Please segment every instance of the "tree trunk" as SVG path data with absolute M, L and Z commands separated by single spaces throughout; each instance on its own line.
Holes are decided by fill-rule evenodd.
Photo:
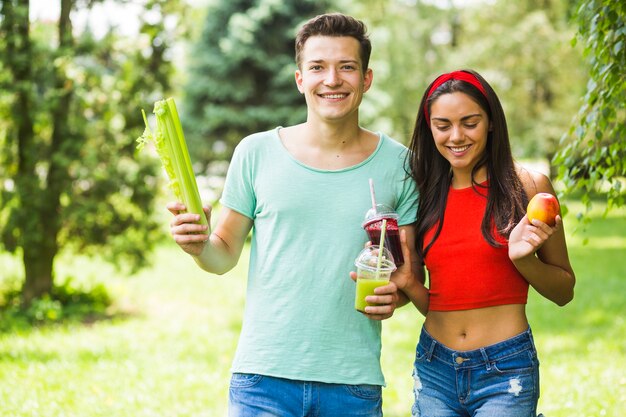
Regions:
M 74 138 L 69 125 L 70 108 L 73 92 L 73 84 L 66 76 L 63 70 L 59 68 L 56 72 L 55 88 L 58 93 L 58 99 L 51 111 L 53 127 L 50 150 L 49 167 L 43 199 L 37 208 L 37 216 L 39 220 L 42 238 L 35 248 L 24 247 L 25 280 L 22 294 L 25 304 L 29 304 L 33 298 L 37 298 L 50 293 L 53 287 L 54 277 L 54 259 L 58 251 L 57 237 L 61 227 L 60 213 L 61 209 L 60 196 L 70 185 L 70 177 L 68 171 L 68 160 L 74 160 L 70 157 L 71 142 Z M 59 53 L 62 55 L 70 52 L 73 40 L 71 32 L 72 28 L 70 16 L 73 0 L 62 0 L 59 22 Z
M 7 66 L 13 75 L 13 83 L 16 87 L 14 91 L 14 100 L 12 117 L 14 122 L 18 153 L 18 169 L 15 177 L 16 189 L 19 200 L 19 211 L 16 215 L 18 227 L 20 231 L 19 244 L 24 250 L 25 282 L 22 290 L 23 302 L 27 305 L 36 297 L 41 295 L 42 289 L 51 287 L 51 269 L 44 273 L 47 277 L 40 281 L 39 273 L 34 273 L 33 266 L 37 265 L 38 270 L 42 269 L 37 253 L 42 252 L 40 246 L 43 236 L 38 209 L 41 205 L 42 190 L 39 185 L 35 169 L 37 161 L 32 104 L 32 73 L 29 64 L 32 58 L 30 37 L 29 12 L 29 2 L 15 5 L 10 1 L 3 1 L 4 26 L 7 33 Z
M 33 300 L 51 292 L 53 285 L 53 262 L 57 251 L 56 247 L 23 247 L 23 259 L 25 270 L 25 281 L 22 290 L 22 300 L 24 305 L 29 306 Z
M 19 87 L 15 89 L 15 102 L 12 115 L 15 122 L 18 147 L 18 168 L 16 176 L 16 189 L 19 199 L 18 227 L 20 231 L 20 245 L 23 250 L 25 278 L 22 290 L 22 303 L 28 306 L 33 300 L 51 292 L 54 280 L 54 259 L 58 251 L 57 237 L 61 226 L 60 212 L 61 208 L 60 197 L 69 184 L 68 163 L 68 145 L 73 139 L 69 126 L 69 118 L 73 87 L 61 68 L 56 73 L 55 88 L 58 92 L 57 99 L 51 106 L 53 128 L 49 152 L 43 152 L 46 161 L 38 161 L 38 155 L 42 154 L 35 140 L 33 97 L 33 75 L 29 64 L 32 59 L 28 5 L 27 1 L 15 6 L 9 1 L 3 1 L 5 22 L 11 33 L 11 44 L 7 46 L 12 55 L 8 66 L 12 73 L 14 82 Z M 70 13 L 74 0 L 62 0 L 59 24 L 59 55 L 63 55 L 71 52 L 72 40 Z M 37 168 L 40 162 L 48 166 L 47 174 L 42 178 L 41 172 Z

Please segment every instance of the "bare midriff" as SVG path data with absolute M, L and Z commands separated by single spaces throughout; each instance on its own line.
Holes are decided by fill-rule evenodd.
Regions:
M 455 311 L 429 311 L 424 324 L 426 331 L 436 340 L 451 349 L 459 351 L 468 351 L 491 345 L 506 340 L 527 330 L 528 324 L 524 304 L 512 304 L 478 309 Z

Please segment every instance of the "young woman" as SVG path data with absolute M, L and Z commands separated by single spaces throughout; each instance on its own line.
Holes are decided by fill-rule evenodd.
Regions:
M 569 261 L 561 217 L 557 214 L 554 228 L 536 219 L 530 222 L 525 214 L 527 202 L 538 192 L 555 193 L 549 179 L 543 174 L 532 172 L 515 164 L 512 157 L 505 118 L 499 99 L 489 84 L 477 72 L 466 70 L 443 74 L 433 81 L 423 95 L 411 144 L 411 173 L 418 187 L 420 196 L 416 228 L 416 245 L 418 258 L 428 269 L 429 285 L 425 292 L 423 267 L 403 267 L 394 275 L 394 281 L 426 317 L 416 352 L 413 416 L 443 417 L 462 416 L 484 417 L 488 416 L 535 417 L 539 395 L 539 363 L 525 310 L 529 284 L 540 294 L 561 307 L 572 300 L 575 277 Z

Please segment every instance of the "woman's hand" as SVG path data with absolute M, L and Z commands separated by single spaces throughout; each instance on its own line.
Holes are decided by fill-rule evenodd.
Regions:
M 414 245 L 414 232 L 412 228 L 404 228 L 400 230 L 400 241 L 403 255 L 406 262 L 393 273 L 390 280 L 395 283 L 399 289 L 401 297 L 401 305 L 409 301 L 424 315 L 428 313 L 429 295 L 429 291 L 425 286 L 425 271 L 421 259 L 418 258 Z
M 557 214 L 555 226 L 551 227 L 545 223 L 535 219 L 531 223 L 526 215 L 525 215 L 511 232 L 509 239 L 509 257 L 513 262 L 535 254 L 552 235 L 560 229 L 562 222 L 561 216 Z
M 392 273 L 392 280 L 397 286 L 399 290 L 403 290 L 413 283 L 415 279 L 412 268 L 412 264 L 411 260 L 415 258 L 412 256 L 406 240 L 406 234 L 404 230 L 400 230 L 400 240 L 402 253 L 405 260 L 406 260 L 404 264 L 400 266 L 397 270 Z

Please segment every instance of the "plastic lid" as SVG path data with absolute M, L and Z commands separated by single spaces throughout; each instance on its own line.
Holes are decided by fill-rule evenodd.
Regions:
M 395 210 L 388 206 L 384 204 L 376 204 L 376 210 L 373 208 L 371 208 L 366 212 L 365 219 L 362 225 L 364 228 L 368 224 L 385 218 L 389 218 L 398 219 L 398 215 Z
M 355 266 L 362 269 L 366 269 L 371 271 L 375 271 L 377 267 L 379 253 L 381 248 L 377 245 L 371 245 L 361 251 L 355 261 Z M 396 271 L 396 266 L 393 256 L 389 250 L 385 247 L 382 248 L 383 252 L 380 269 L 386 271 Z

